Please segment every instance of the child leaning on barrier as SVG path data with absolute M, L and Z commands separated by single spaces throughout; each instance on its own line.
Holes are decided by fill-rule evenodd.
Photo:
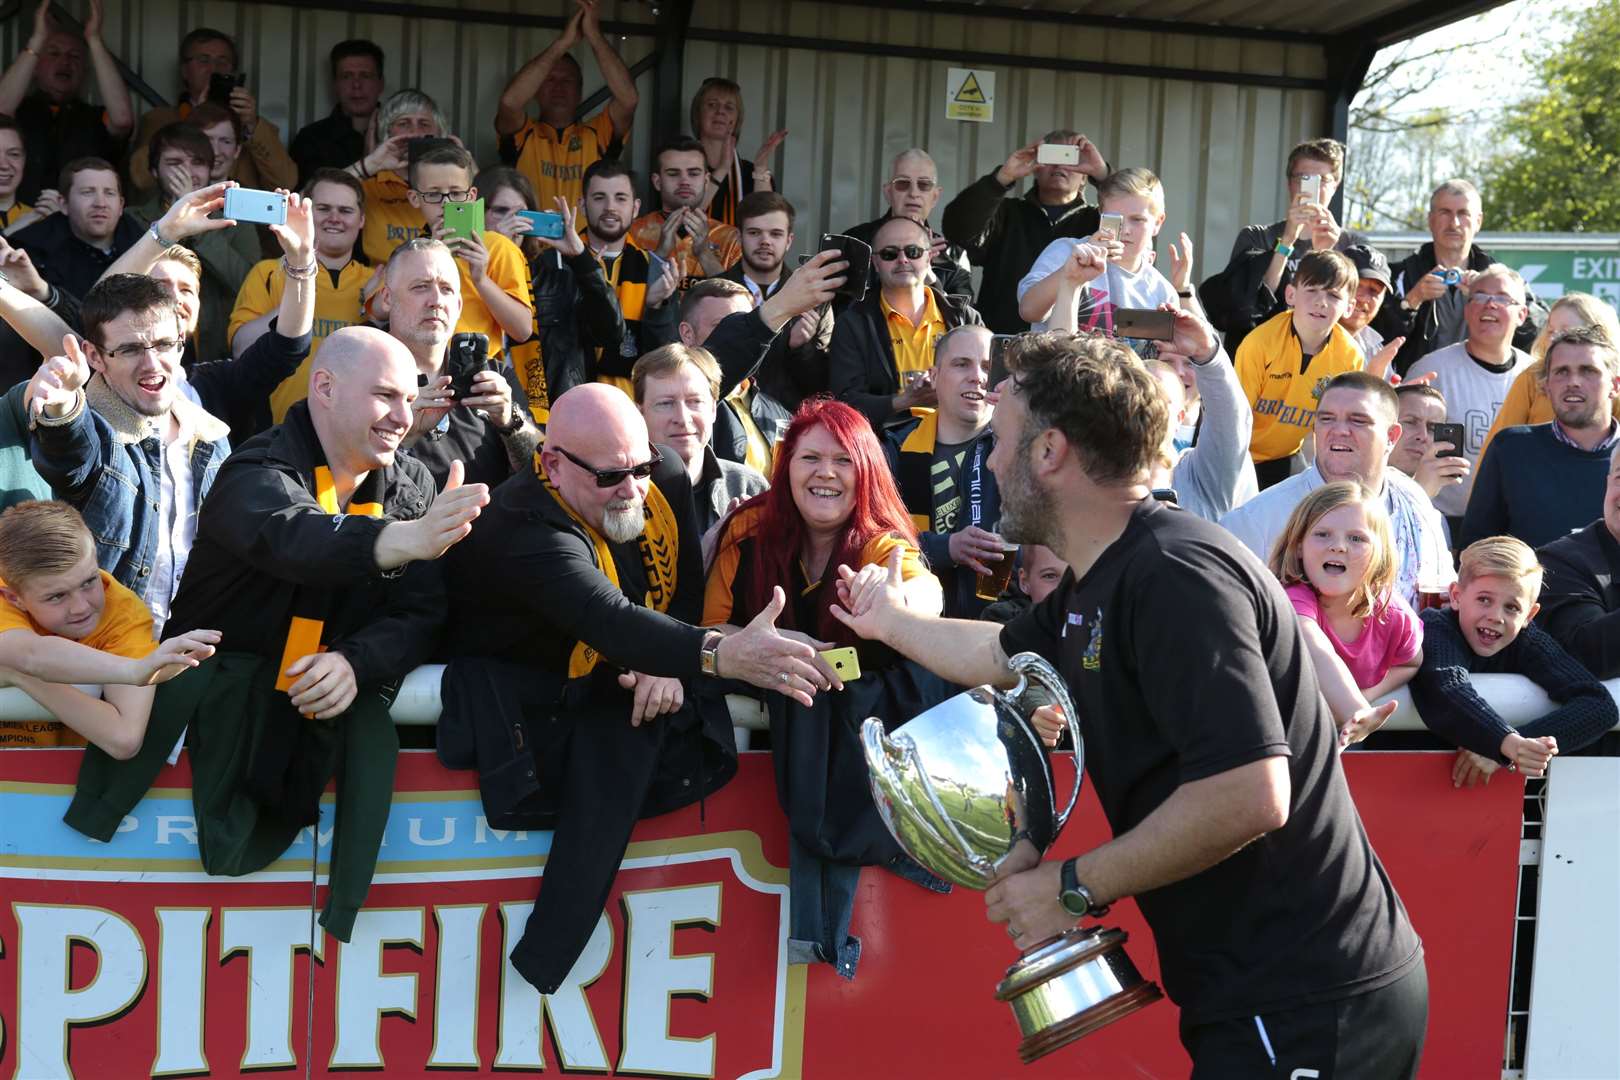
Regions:
M 1318 488 L 1306 495 L 1294 509 L 1271 554 L 1269 564 L 1295 609 L 1320 686 L 1339 727 L 1341 747 L 1360 741 L 1383 724 L 1398 703 L 1369 704 L 1411 681 L 1422 661 L 1423 630 L 1416 614 L 1395 591 L 1397 557 L 1387 511 L 1355 481 L 1338 481 Z
M 1476 541 L 1463 551 L 1449 609 L 1424 610 L 1424 659 L 1410 687 L 1413 700 L 1428 727 L 1460 747 L 1453 771 L 1454 787 L 1486 782 L 1503 763 L 1533 778 L 1542 776 L 1553 755 L 1578 750 L 1596 741 L 1620 719 L 1615 702 L 1602 684 L 1549 635 L 1530 621 L 1537 612 L 1542 570 L 1531 547 L 1513 537 L 1499 536 Z M 1503 673 L 1528 676 L 1558 707 L 1515 731 L 1473 688 L 1470 674 Z
M 0 513 L 0 683 L 15 685 L 58 718 L 57 724 L 0 720 L 0 747 L 81 746 L 88 740 L 115 758 L 129 758 L 139 749 L 145 734 L 156 685 L 212 656 L 220 633 L 201 629 L 158 643 L 153 639 L 153 619 L 143 601 L 97 566 L 93 536 L 76 510 L 59 500 L 20 503 Z M 72 684 L 102 684 L 104 699 L 93 696 Z

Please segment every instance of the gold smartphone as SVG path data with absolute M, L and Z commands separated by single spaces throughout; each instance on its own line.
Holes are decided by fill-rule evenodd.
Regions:
M 838 647 L 819 652 L 820 657 L 828 663 L 843 682 L 847 683 L 859 679 L 861 675 L 857 651 L 854 647 Z

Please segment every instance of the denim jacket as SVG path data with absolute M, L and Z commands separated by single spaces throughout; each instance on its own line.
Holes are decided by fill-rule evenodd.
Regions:
M 92 377 L 74 411 L 57 423 L 35 422 L 29 445 L 35 468 L 50 485 L 54 495 L 77 507 L 96 540 L 98 565 L 147 602 L 157 548 L 160 511 L 162 441 L 159 425 L 169 418 L 145 418 L 128 405 L 97 374 Z M 190 452 L 194 506 L 200 506 L 230 450 L 227 425 L 183 395 L 177 395 L 173 411 L 184 416 L 193 437 Z

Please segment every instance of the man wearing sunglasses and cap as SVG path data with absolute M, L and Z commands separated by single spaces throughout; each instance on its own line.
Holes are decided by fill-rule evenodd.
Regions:
M 872 246 L 878 229 L 894 217 L 907 217 L 926 224 L 941 196 L 936 163 L 926 151 L 912 147 L 896 156 L 882 189 L 888 208 L 881 217 L 849 228 L 844 233 Z M 930 228 L 930 253 L 933 282 L 947 295 L 972 296 L 971 270 L 964 250 Z
M 932 376 L 934 343 L 947 331 L 961 325 L 982 325 L 984 321 L 964 297 L 950 296 L 927 283 L 931 238 L 928 228 L 913 218 L 893 217 L 879 228 L 873 242 L 873 264 L 880 284 L 838 316 L 829 349 L 829 383 L 832 393 L 864 414 L 876 429 L 914 407 L 932 407 L 935 403 Z
M 552 402 L 545 444 L 532 463 L 494 491 L 484 524 L 458 548 L 448 570 L 452 604 L 447 642 L 454 655 L 444 680 L 438 755 L 449 766 L 479 769 L 485 811 L 496 828 L 556 828 L 539 899 L 511 958 L 515 968 L 544 994 L 555 991 L 591 937 L 636 819 L 692 803 L 725 783 L 737 769 L 731 721 L 716 679 L 736 679 L 810 703 L 815 693 L 830 688 L 808 639 L 780 634 L 772 624 L 785 599 L 782 592 L 745 629 L 726 635 L 701 627 L 704 579 L 692 486 L 685 463 L 674 450 L 655 446 L 634 403 L 614 386 L 582 383 Z

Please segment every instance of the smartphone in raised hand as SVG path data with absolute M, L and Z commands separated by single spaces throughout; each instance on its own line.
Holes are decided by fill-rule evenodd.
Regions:
M 1076 145 L 1064 143 L 1042 143 L 1037 147 L 1036 160 L 1038 165 L 1078 166 L 1080 158 L 1080 148 Z

